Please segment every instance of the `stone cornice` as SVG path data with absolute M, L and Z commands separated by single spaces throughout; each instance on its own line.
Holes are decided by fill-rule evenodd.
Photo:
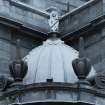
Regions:
M 26 103 L 22 103 L 12 104 L 13 105 L 44 105 L 42 104 L 50 105 L 48 104 L 53 105 L 60 105 L 58 104 L 63 105 L 96 105 L 91 103 L 79 101 L 77 102 L 66 101 L 58 100 L 60 101 L 54 100 L 56 101 L 52 100 L 46 100 L 44 101 L 39 101 L 38 103 L 38 101 Z
M 11 18 L 6 15 L 0 14 L 0 23 L 8 26 L 14 28 L 12 29 L 16 29 L 23 32 L 33 36 L 36 37 L 43 39 L 46 39 L 47 35 L 45 32 L 44 32 L 40 30 L 44 30 L 39 27 L 24 23 L 21 22 L 15 19 Z
M 100 28 L 101 30 L 104 25 L 105 27 L 105 15 L 101 15 L 103 16 L 100 16 L 87 24 L 79 29 L 75 30 L 77 31 L 71 32 L 63 36 L 62 37 L 63 40 L 68 41 L 70 38 L 71 40 L 77 38 L 82 35 L 83 36 L 84 34 L 85 36 L 87 32 L 88 33 L 98 29 L 99 30 Z
M 40 10 L 36 8 L 21 2 L 16 0 L 6 0 L 8 1 L 13 5 L 21 8 L 29 11 L 44 17 L 47 18 L 49 18 L 49 13 L 45 12 L 47 11 Z
M 36 83 L 28 85 L 24 85 L 20 87 L 22 88 L 18 89 L 16 89 L 16 88 L 12 86 L 11 88 L 4 92 L 3 93 L 0 97 L 7 97 L 18 94 L 21 94 L 33 91 L 43 91 L 43 92 L 47 90 L 53 90 L 58 91 L 56 90 L 64 92 L 62 91 L 69 91 L 78 93 L 79 92 L 83 92 L 92 94 L 98 97 L 102 97 L 105 98 L 105 94 L 104 90 L 96 88 L 96 87 L 82 85 L 67 83 L 61 83 L 53 82 L 51 83 Z
M 64 19 L 69 15 L 76 14 L 77 12 L 82 10 L 88 7 L 89 6 L 90 6 L 98 2 L 99 1 L 101 0 L 91 0 L 87 2 L 81 6 L 75 9 L 74 9 L 71 11 L 63 15 L 60 19 Z

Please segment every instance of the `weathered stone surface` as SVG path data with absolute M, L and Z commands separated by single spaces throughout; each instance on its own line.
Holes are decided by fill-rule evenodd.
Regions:
M 12 29 L 8 27 L 3 25 L 0 25 L 0 74 L 3 75 L 1 74 L 9 75 L 9 72 L 8 65 L 10 62 L 10 61 L 15 59 L 16 51 L 16 39 L 21 39 L 21 52 L 23 58 L 33 47 L 37 46 L 37 39 L 34 40 L 33 37 L 30 37 L 21 32 L 14 32 L 10 30 Z M 97 96 L 95 94 L 93 95 L 89 93 L 84 92 L 80 92 L 80 93 L 74 91 L 74 93 L 72 90 L 66 91 L 56 90 L 58 91 L 33 91 L 29 93 L 27 92 L 25 92 L 21 98 L 21 102 L 35 101 L 39 100 L 44 101 L 49 99 L 50 100 L 63 100 L 69 101 L 76 102 L 77 100 L 80 101 L 96 103 L 96 105 L 104 105 L 104 102 L 105 104 L 104 98 L 95 97 Z M 89 57 L 94 65 L 95 69 L 96 67 L 97 72 L 103 71 L 105 68 L 105 48 L 104 50 L 105 42 L 105 31 L 103 27 L 103 30 L 98 33 L 91 34 L 90 37 L 86 37 L 85 42 L 85 48 L 86 56 Z M 0 2 L 2 9 L 1 8 L 1 13 L 2 13 L 7 10 L 7 13 L 11 13 L 10 15 L 22 21 L 26 22 L 26 21 L 31 24 L 39 26 L 42 25 L 44 28 L 45 26 L 41 24 L 47 23 L 47 19 L 46 21 L 45 18 L 42 17 L 33 13 L 25 11 L 24 9 L 22 10 L 19 8 L 12 5 L 11 7 L 8 7 L 9 3 L 8 5 L 8 1 L 4 0 L 5 2 L 5 3 L 1 0 Z M 99 6 L 100 5 L 96 5 L 95 7 L 88 10 L 88 9 L 81 12 L 79 13 L 81 14 L 76 14 L 75 16 L 71 16 L 71 21 L 65 20 L 65 23 L 70 24 L 71 22 L 71 29 L 72 31 L 76 30 L 79 26 L 77 26 L 81 24 L 81 26 L 86 25 L 86 23 L 89 19 L 91 20 L 93 19 L 101 14 L 101 8 L 97 9 Z M 10 104 L 11 104 L 8 99 L 0 102 L 0 105 L 6 105 L 3 103 Z M 69 26 L 65 29 L 69 30 Z M 80 99 L 78 100 L 78 96 L 80 95 Z M 18 102 L 19 101 L 17 97 L 16 102 Z M 84 16 L 83 20 L 82 18 Z M 82 22 L 80 20 L 82 19 Z M 87 19 L 87 21 L 84 20 Z M 6 4 L 7 2 L 7 5 L 4 4 Z M 89 13 L 89 17 L 88 15 Z M 79 16 L 79 20 L 78 18 Z
M 19 0 L 25 3 L 40 9 L 43 10 L 45 10 L 51 6 L 54 6 L 58 8 L 63 12 L 65 11 L 66 13 L 67 9 L 67 4 L 68 0 L 61 0 L 63 1 L 59 0 L 42 0 L 44 1 L 40 0 L 29 0 L 31 1 L 25 0 L 26 1 L 23 0 Z M 85 1 L 77 0 L 79 1 L 70 0 L 69 3 L 70 7 L 69 5 L 70 11 L 76 7 L 77 7 L 85 3 Z M 43 5 L 41 5 L 42 2 Z M 40 4 L 40 2 L 41 2 L 41 3 Z
M 81 102 L 85 102 L 95 104 L 96 100 L 95 96 L 89 93 L 84 92 L 80 92 L 80 100 Z
M 72 93 L 74 92 L 70 91 L 64 91 L 66 92 L 62 91 L 58 91 L 57 93 L 56 91 L 56 100 L 67 100 L 72 102 L 73 100 L 73 98 Z
M 104 105 L 105 103 L 105 99 L 101 97 L 100 99 L 100 97 L 96 97 L 96 105 Z
M 103 13 L 103 7 L 102 0 L 99 1 L 99 0 L 95 1 L 93 1 L 75 10 L 69 13 L 63 17 L 60 21 L 60 31 L 64 34 L 70 33 L 76 31 L 76 30 L 81 28 L 82 27 L 86 26 L 90 22 L 96 18 L 102 15 Z
M 47 23 L 48 23 L 47 21 L 48 19 L 46 14 L 44 18 L 44 16 L 41 16 L 44 14 L 42 11 L 42 15 L 37 14 L 39 13 L 37 11 L 36 13 L 34 7 L 30 7 L 29 5 L 24 5 L 26 4 L 19 2 L 21 3 L 19 3 L 15 1 L 11 1 L 11 2 L 8 0 L 1 0 L 0 5 L 1 9 L 0 10 L 0 15 L 6 16 L 8 18 L 16 19 L 18 21 L 23 23 L 24 24 L 28 24 L 36 26 L 42 28 L 44 30 L 49 30 L 49 27 Z M 41 22 L 41 26 L 40 24 Z
M 0 27 L 0 75 L 9 75 L 9 68 L 8 66 L 13 59 L 14 61 L 16 54 L 16 40 L 19 38 L 21 41 L 21 57 L 23 58 L 31 49 L 35 47 L 37 43 L 35 42 L 33 37 L 24 35 L 23 33 L 15 32 L 12 31 L 11 28 L 1 24 Z

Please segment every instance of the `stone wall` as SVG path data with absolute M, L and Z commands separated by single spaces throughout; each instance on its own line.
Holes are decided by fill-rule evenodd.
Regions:
M 103 10 L 105 14 L 105 0 L 103 0 Z
M 22 25 L 26 24 L 24 25 L 29 25 L 33 27 L 37 30 L 45 32 L 49 30 L 48 20 L 49 14 L 45 13 L 47 12 L 40 11 L 36 9 L 35 8 L 30 6 L 18 1 L 14 0 L 0 0 L 0 9 L 1 7 L 0 12 L 0 16 L 2 16 L 6 18 L 10 18 L 12 20 L 17 21 L 21 23 Z
M 60 20 L 60 31 L 64 34 L 66 34 L 74 32 L 91 23 L 88 23 L 94 20 L 94 19 L 102 15 L 103 13 L 103 4 L 102 0 L 93 0 L 89 2 L 83 6 L 80 7 L 70 12 L 66 15 L 63 16 Z
M 21 40 L 21 57 L 24 57 L 30 50 L 38 45 L 38 41 L 35 41 L 37 40 L 33 37 L 25 34 L 21 32 L 18 32 L 9 27 L 6 26 L 2 24 L 0 24 L 0 75 L 9 75 L 9 70 L 8 66 L 10 62 L 14 60 L 16 55 L 16 40 L 19 39 Z
M 95 68 L 97 72 L 100 72 L 105 70 L 105 28 L 103 25 L 103 27 L 99 29 L 99 28 L 94 30 L 93 32 L 93 30 L 87 33 L 86 34 L 84 30 L 83 38 L 84 36 L 85 48 L 85 53 L 86 57 L 88 57 L 91 61 L 92 64 Z M 73 47 L 78 50 L 78 44 L 79 46 L 78 42 L 79 42 L 77 37 L 75 37 L 75 39 L 71 41 L 69 39 L 67 43 L 68 44 Z
M 4 74 L 8 74 L 9 70 L 8 69 L 8 65 L 12 59 L 13 60 L 14 60 L 16 52 L 15 53 L 16 47 L 16 39 L 21 39 L 21 53 L 23 58 L 32 48 L 33 48 L 39 44 L 38 40 L 33 37 L 30 36 L 18 31 L 16 31 L 12 29 L 11 28 L 4 25 L 0 24 L 0 68 L 0 73 Z M 91 34 L 86 37 L 85 38 L 85 46 L 86 56 L 90 58 L 92 62 L 92 63 L 97 71 L 97 72 L 101 70 L 101 71 L 104 70 L 105 66 L 105 48 L 104 50 L 105 42 L 105 29 L 103 26 L 103 29 Z M 12 4 L 6 0 L 1 0 L 0 3 L 1 8 L 0 11 L 0 15 L 3 14 L 3 15 L 13 17 L 16 21 L 18 20 L 21 22 L 27 22 L 30 24 L 36 24 L 43 27 L 41 24 L 42 24 L 46 25 L 44 27 L 46 27 L 47 24 L 42 23 L 45 22 L 47 22 L 47 20 L 45 17 L 41 16 L 38 15 L 38 18 L 36 14 L 32 15 L 30 11 L 28 12 L 24 10 L 24 8 L 20 6 L 20 3 L 17 7 Z M 89 6 L 88 10 L 86 7 L 82 12 L 81 10 L 80 15 L 77 11 L 75 14 L 70 15 L 71 18 L 72 16 L 72 21 L 69 25 L 73 26 L 71 27 L 64 27 L 71 32 L 68 28 L 74 28 L 70 30 L 73 30 L 77 28 L 77 27 L 74 26 L 78 23 L 79 20 L 79 24 L 81 21 L 81 26 L 86 25 L 85 20 L 89 21 L 87 19 L 94 20 L 94 18 L 100 16 L 102 13 L 102 11 L 99 11 L 103 8 L 99 8 L 102 4 L 102 2 L 98 4 L 96 3 L 94 7 Z M 69 22 L 67 21 L 69 20 L 65 20 L 65 23 Z M 77 46 L 78 44 L 76 41 L 75 45 Z M 35 16 L 35 18 L 30 17 L 32 16 Z M 64 31 L 62 32 L 66 32 L 68 31 Z M 42 22 L 42 20 L 43 20 L 45 21 Z M 41 20 L 39 18 L 40 16 Z M 83 18 L 81 17 L 84 16 Z M 21 7 L 21 9 L 19 8 Z M 97 9 L 98 8 L 100 9 Z M 76 20 L 77 18 L 77 21 Z
M 92 64 L 95 68 L 97 72 L 105 71 L 105 26 L 103 26 L 103 27 L 99 29 L 99 28 L 94 30 L 94 31 L 92 30 L 89 32 L 87 34 L 85 30 L 83 36 L 84 37 L 85 47 L 85 53 L 86 57 L 88 57 L 91 61 Z M 68 40 L 67 41 L 66 43 L 71 46 L 78 50 L 78 45 L 79 45 L 78 41 L 79 37 L 78 34 L 72 41 L 72 37 L 67 39 L 70 39 Z M 81 34 L 80 32 L 79 34 Z
M 105 47 L 104 49 L 105 45 L 105 28 L 103 27 L 100 31 L 99 29 L 97 33 L 97 30 L 96 33 L 92 34 L 87 37 L 86 36 L 85 43 L 85 49 L 87 57 L 89 57 L 90 58 L 92 63 L 97 71 L 98 72 L 105 70 Z
M 8 62 L 10 62 L 10 44 L 9 39 L 10 41 L 11 34 L 10 30 L 8 28 L 1 25 L 0 26 L 0 72 L 4 74 L 7 74 L 8 70 Z
M 67 11 L 67 4 L 68 0 L 19 0 L 25 3 L 35 7 L 42 10 L 45 10 L 51 6 L 53 6 L 59 8 L 62 12 L 63 13 Z M 70 11 L 75 8 L 85 3 L 84 1 L 78 0 L 70 0 L 69 3 L 69 5 Z
M 93 0 L 95 1 L 91 2 L 83 7 L 79 8 L 80 9 L 75 10 L 66 16 L 61 20 L 60 27 L 62 33 L 64 34 L 65 38 L 63 37 L 64 40 L 68 40 L 66 42 L 70 45 L 72 45 L 74 48 L 78 49 L 78 40 L 76 38 L 80 36 L 78 35 L 82 35 L 84 37 L 85 41 L 85 52 L 87 57 L 90 58 L 90 59 L 96 70 L 98 72 L 105 70 L 105 48 L 104 50 L 105 42 L 105 27 L 104 25 L 96 29 L 92 29 L 92 26 L 93 28 L 95 21 L 96 23 L 99 22 L 94 20 L 102 16 L 104 12 L 102 11 L 104 10 L 103 3 L 104 0 Z M 72 42 L 73 43 L 69 42 L 72 40 L 72 36 L 74 38 Z M 93 20 L 93 24 L 91 25 L 90 25 L 92 22 Z M 67 34 L 68 36 L 68 37 L 66 36 Z M 82 31 L 77 31 L 80 30 Z M 70 36 L 71 34 L 71 38 Z M 91 27 L 88 27 L 89 26 Z M 83 28 L 84 27 L 86 28 Z

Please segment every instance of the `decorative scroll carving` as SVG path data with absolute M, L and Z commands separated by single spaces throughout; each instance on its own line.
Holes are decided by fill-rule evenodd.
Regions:
M 95 80 L 97 88 L 104 89 L 105 89 L 105 71 L 102 72 L 96 75 Z
M 5 90 L 14 82 L 12 78 L 7 78 L 4 76 L 0 76 L 0 90 L 3 91 Z

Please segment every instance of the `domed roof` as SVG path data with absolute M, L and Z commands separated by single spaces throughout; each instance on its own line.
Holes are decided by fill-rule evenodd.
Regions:
M 71 47 L 65 44 L 64 43 L 64 42 L 59 39 L 51 40 L 53 39 L 48 39 L 43 43 L 44 44 L 40 46 L 36 48 L 35 48 L 30 52 L 29 53 L 25 58 L 28 64 L 28 72 L 24 80 L 24 82 L 28 84 L 42 82 L 46 82 L 46 79 L 51 78 L 53 79 L 53 82 L 66 82 L 73 83 L 78 81 L 77 77 L 74 72 L 72 66 L 72 60 L 73 60 L 78 57 L 78 51 L 77 51 Z

